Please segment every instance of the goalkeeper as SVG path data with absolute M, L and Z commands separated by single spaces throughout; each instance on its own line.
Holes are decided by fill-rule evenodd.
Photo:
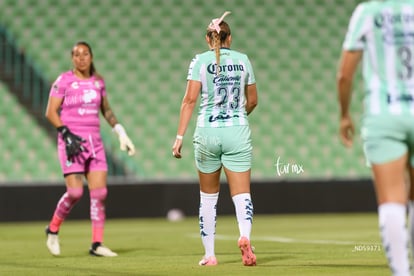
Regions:
M 46 117 L 58 132 L 58 155 L 66 186 L 66 191 L 60 199 L 57 205 L 52 218 L 46 230 L 47 240 L 46 245 L 52 255 L 60 255 L 58 233 L 61 225 L 73 207 L 81 199 L 83 192 L 83 181 L 85 176 L 88 185 L 90 196 L 90 216 L 92 224 L 92 230 L 91 247 L 89 251 L 91 255 L 110 257 L 118 255 L 103 245 L 103 241 L 105 218 L 105 201 L 107 194 L 107 164 L 104 147 L 100 133 L 100 112 L 119 137 L 122 150 L 126 151 L 131 157 L 136 151 L 124 128 L 117 120 L 109 104 L 104 79 L 96 72 L 93 62 L 93 56 L 91 48 L 87 42 L 79 42 L 74 45 L 71 53 L 73 66 L 72 70 L 62 73 L 54 83 L 50 91 L 46 113 Z

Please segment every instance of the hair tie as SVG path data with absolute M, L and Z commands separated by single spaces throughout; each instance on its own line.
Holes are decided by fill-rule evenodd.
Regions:
M 227 11 L 219 18 L 212 19 L 211 23 L 209 24 L 208 29 L 210 31 L 217 31 L 215 32 L 220 33 L 221 29 L 219 25 L 227 15 L 231 13 L 230 11 Z

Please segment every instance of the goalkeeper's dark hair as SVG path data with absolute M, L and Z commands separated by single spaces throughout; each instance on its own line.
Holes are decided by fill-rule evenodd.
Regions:
M 73 56 L 74 52 L 74 48 L 77 46 L 82 45 L 87 47 L 90 54 L 93 59 L 93 54 L 91 46 L 87 42 L 83 41 L 79 41 L 75 43 L 75 44 L 72 48 L 71 52 L 71 56 Z M 103 77 L 99 74 L 98 74 L 94 65 L 93 60 L 91 63 L 89 72 L 90 76 L 94 75 L 99 78 L 101 78 Z
M 217 76 L 219 74 L 220 66 L 220 50 L 221 46 L 225 41 L 231 33 L 231 31 L 229 25 L 224 21 L 223 21 L 219 24 L 220 28 L 220 33 L 217 33 L 217 31 L 208 29 L 206 34 L 210 39 L 212 42 L 213 47 L 215 51 L 217 68 L 216 67 L 216 72 Z

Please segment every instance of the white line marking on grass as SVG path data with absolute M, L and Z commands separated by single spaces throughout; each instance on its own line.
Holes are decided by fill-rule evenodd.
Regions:
M 312 240 L 300 239 L 284 237 L 276 236 L 265 236 L 257 237 L 257 236 L 253 238 L 253 241 L 265 241 L 269 242 L 290 243 L 295 243 L 316 244 L 321 244 L 342 245 L 347 245 L 364 244 L 365 242 L 348 241 L 330 240 Z M 216 239 L 219 240 L 237 240 L 237 237 L 233 236 L 225 235 L 216 235 Z M 195 234 L 190 234 L 194 238 L 200 238 L 200 236 Z
M 352 241 L 348 241 L 328 240 L 312 240 L 298 239 L 282 237 L 272 236 L 266 236 L 264 237 L 258 237 L 254 238 L 254 240 L 261 241 L 267 241 L 285 243 L 297 243 L 318 244 L 327 244 L 342 245 L 346 245 L 355 244 L 358 242 Z

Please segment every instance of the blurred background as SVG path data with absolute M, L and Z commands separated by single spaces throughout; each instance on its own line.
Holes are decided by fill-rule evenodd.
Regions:
M 184 139 L 183 159 L 177 160 L 171 157 L 171 148 L 175 138 L 181 100 L 185 90 L 188 65 L 195 54 L 208 50 L 204 39 L 206 27 L 212 18 L 219 17 L 227 10 L 233 12 L 226 19 L 232 30 L 233 41 L 232 48 L 248 54 L 254 67 L 259 95 L 259 105 L 250 117 L 254 150 L 252 182 L 280 183 L 286 181 L 313 182 L 327 182 L 344 181 L 352 183 L 368 179 L 370 172 L 364 160 L 358 131 L 353 149 L 343 148 L 338 137 L 338 109 L 336 87 L 336 71 L 342 43 L 352 11 L 360 1 L 304 0 L 212 0 L 208 1 L 172 0 L 0 0 L 0 119 L 1 145 L 0 186 L 37 185 L 54 185 L 63 182 L 56 152 L 56 132 L 43 117 L 50 87 L 60 73 L 72 68 L 70 52 L 76 41 L 85 40 L 91 45 L 97 70 L 105 77 L 109 99 L 115 114 L 127 130 L 137 149 L 137 154 L 132 158 L 120 151 L 117 137 L 102 119 L 102 134 L 105 141 L 110 169 L 110 181 L 118 183 L 197 183 L 197 175 L 193 160 L 192 137 L 196 113 Z M 355 122 L 358 128 L 362 110 L 362 82 L 358 73 L 352 107 Z
M 208 49 L 204 39 L 206 26 L 212 18 L 220 16 L 226 9 L 233 12 L 227 19 L 232 29 L 233 41 L 232 48 L 248 54 L 254 66 L 260 98 L 259 105 L 250 118 L 254 148 L 253 179 L 294 177 L 305 178 L 356 178 L 368 176 L 369 172 L 365 167 L 359 139 L 352 150 L 344 149 L 339 142 L 337 133 L 338 117 L 335 82 L 336 68 L 349 18 L 358 1 L 304 0 L 256 0 L 203 1 L 101 0 L 91 1 L 61 0 L 2 0 L 0 4 L 0 22 L 3 39 L 2 48 L 0 95 L 2 99 L 0 104 L 2 137 L 0 181 L 37 179 L 44 181 L 60 179 L 60 169 L 56 161 L 55 138 L 38 121 L 42 121 L 50 85 L 61 72 L 72 69 L 70 52 L 76 41 L 85 40 L 91 44 L 97 69 L 106 79 L 110 102 L 119 119 L 126 127 L 137 147 L 139 153 L 131 159 L 119 151 L 116 138 L 104 121 L 102 127 L 112 162 L 122 167 L 121 171 L 136 179 L 196 179 L 192 150 L 191 138 L 194 127 L 190 127 L 185 137 L 184 160 L 172 159 L 170 151 L 175 135 L 180 104 L 186 85 L 187 68 L 194 55 Z M 304 173 L 278 175 L 275 166 L 279 156 L 281 162 L 302 165 Z M 354 117 L 358 123 L 361 107 L 361 85 L 357 83 L 353 101 Z M 33 78 L 26 67 L 33 68 L 37 78 Z

